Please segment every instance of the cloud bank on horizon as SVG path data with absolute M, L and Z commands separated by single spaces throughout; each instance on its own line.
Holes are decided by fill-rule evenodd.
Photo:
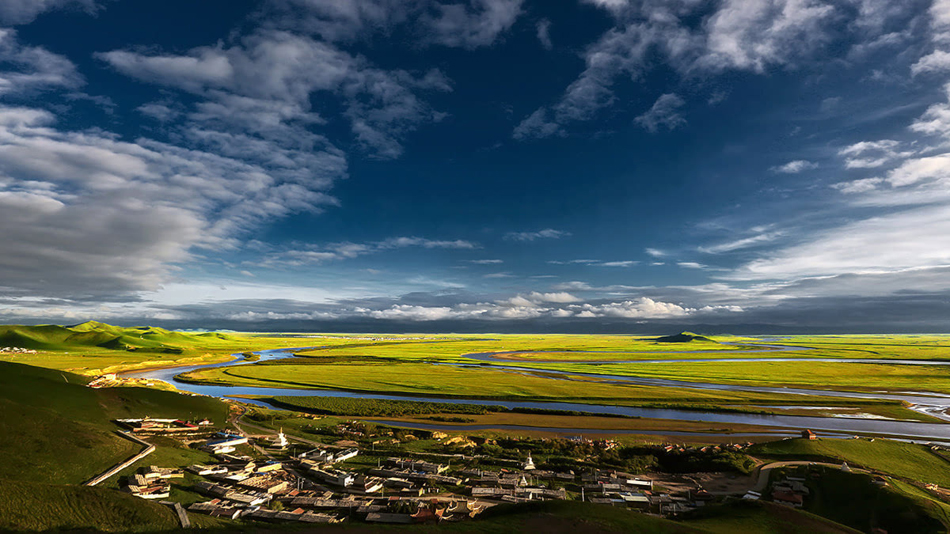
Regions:
M 950 327 L 950 0 L 581 0 L 554 4 L 524 0 L 309 0 L 124 2 L 115 0 L 8 0 L 0 6 L 0 320 L 7 322 L 76 322 L 93 319 L 190 327 L 318 328 L 451 327 L 497 331 L 502 324 L 573 330 L 612 325 L 770 325 L 775 328 L 946 330 Z

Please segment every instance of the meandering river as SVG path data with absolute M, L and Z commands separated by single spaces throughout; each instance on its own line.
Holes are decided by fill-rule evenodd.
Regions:
M 855 434 L 889 436 L 923 440 L 950 440 L 950 424 L 848 417 L 827 417 L 784 415 L 766 415 L 649 408 L 564 402 L 544 402 L 432 397 L 427 396 L 370 394 L 336 390 L 237 386 L 218 386 L 187 383 L 175 379 L 176 375 L 194 370 L 252 363 L 245 360 L 242 354 L 235 354 L 235 360 L 220 363 L 127 372 L 124 376 L 168 381 L 182 391 L 224 398 L 236 398 L 240 396 L 295 396 L 350 397 L 391 400 L 430 401 L 463 404 L 487 404 L 515 408 L 538 408 L 575 411 L 593 414 L 615 414 L 648 418 L 760 426 L 763 434 L 787 435 L 790 429 L 808 428 L 841 436 Z M 693 382 L 549 370 L 510 365 L 511 360 L 499 357 L 497 353 L 476 353 L 465 356 L 490 364 L 479 369 L 496 369 L 501 372 L 542 373 L 683 389 L 720 390 L 900 400 L 913 404 L 916 410 L 950 420 L 943 412 L 950 407 L 950 396 L 933 393 L 854 392 Z M 893 365 L 950 365 L 947 361 L 790 358 L 753 358 L 752 361 L 829 361 L 849 363 L 869 363 Z M 261 361 L 293 357 L 293 353 L 317 347 L 297 347 L 257 351 Z M 742 363 L 750 360 L 742 358 L 709 358 L 671 361 Z M 586 429 L 537 428 L 517 426 L 511 429 L 552 431 L 560 433 L 582 433 Z M 468 429 L 471 425 L 425 424 L 425 428 L 443 430 Z M 670 360 L 617 360 L 585 363 L 666 363 Z M 599 432 L 648 434 L 653 432 L 624 429 L 600 429 Z M 802 347 L 771 345 L 770 350 L 793 351 L 810 350 Z M 678 434 L 713 437 L 712 433 L 658 432 L 661 436 Z M 757 350 L 717 351 L 739 353 L 762 353 Z M 531 363 L 566 363 L 562 360 L 544 362 L 532 359 Z M 506 425 L 489 425 L 485 428 L 508 429 Z M 391 422 L 395 425 L 412 426 L 408 423 Z M 261 401 L 239 400 L 264 405 Z M 698 351 L 683 351 L 679 353 L 698 353 Z M 478 364 L 449 364 L 464 366 Z

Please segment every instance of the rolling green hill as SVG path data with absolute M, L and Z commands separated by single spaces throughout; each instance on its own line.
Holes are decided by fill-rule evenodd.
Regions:
M 35 326 L 13 325 L 0 326 L 0 346 L 18 347 L 39 350 L 77 350 L 85 348 L 99 348 L 115 350 L 128 350 L 150 352 L 179 353 L 188 348 L 198 346 L 207 346 L 231 341 L 231 337 L 225 334 L 215 333 L 195 334 L 175 332 L 153 327 L 118 327 L 94 321 L 91 321 L 73 326 L 43 325 Z
M 149 416 L 158 417 L 199 418 L 207 417 L 218 424 L 224 422 L 227 415 L 227 406 L 218 400 L 144 388 L 123 388 L 91 389 L 84 386 L 88 379 L 78 375 L 0 361 L 0 459 L 0 479 L 54 483 L 80 483 L 137 451 L 139 447 L 115 435 L 116 426 L 110 420 L 117 418 Z
M 77 486 L 38 484 L 18 481 L 0 480 L 0 530 L 5 532 L 14 531 L 82 530 L 117 532 L 140 532 L 175 529 L 178 525 L 178 519 L 171 510 L 157 503 L 149 502 L 114 490 Z
M 846 462 L 853 467 L 861 467 L 886 473 L 895 476 L 926 483 L 931 482 L 944 487 L 950 486 L 950 461 L 936 454 L 923 445 L 886 440 L 853 439 L 849 440 L 833 439 L 808 440 L 804 439 L 791 439 L 757 444 L 749 449 L 749 455 L 780 460 L 790 460 L 794 459 L 839 462 Z
M 679 334 L 659 337 L 653 340 L 660 343 L 674 343 L 703 342 L 715 343 L 715 340 L 689 332 L 683 332 Z

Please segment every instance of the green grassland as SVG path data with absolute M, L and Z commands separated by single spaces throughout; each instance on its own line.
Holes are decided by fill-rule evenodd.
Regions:
M 721 408 L 725 405 L 789 404 L 815 403 L 828 406 L 855 405 L 856 401 L 841 398 L 706 390 L 686 390 L 605 382 L 560 380 L 516 372 L 509 372 L 481 367 L 455 367 L 393 361 L 317 364 L 300 363 L 296 359 L 199 370 L 180 375 L 179 379 L 201 383 L 294 388 L 332 389 L 439 397 L 453 397 L 582 402 L 639 405 L 651 402 L 653 406 L 674 407 L 689 406 L 712 409 Z M 892 401 L 863 401 L 859 403 L 895 405 Z
M 583 351 L 608 352 L 612 351 L 641 352 L 651 354 L 708 351 L 761 350 L 768 353 L 768 348 L 755 346 L 752 338 L 714 337 L 682 342 L 662 342 L 655 336 L 587 335 L 548 334 L 544 335 L 493 335 L 489 336 L 464 336 L 440 341 L 428 339 L 374 342 L 357 342 L 297 352 L 299 356 L 314 358 L 352 357 L 357 356 L 392 357 L 401 359 L 435 361 L 467 361 L 465 354 L 485 352 L 533 351 L 548 352 L 576 352 L 575 357 L 598 357 L 597 353 L 584 355 Z M 719 341 L 742 343 L 742 347 L 723 344 Z M 631 360 L 634 355 L 626 354 Z
M 144 532 L 175 529 L 178 525 L 178 519 L 171 510 L 157 503 L 147 502 L 127 494 L 105 489 L 79 486 L 50 485 L 0 479 L 0 531 L 26 531 L 73 530 L 77 529 L 116 532 Z
M 792 439 L 758 444 L 749 449 L 749 454 L 758 457 L 765 457 L 779 460 L 790 459 L 802 459 L 846 462 L 852 466 L 861 467 L 924 483 L 935 483 L 943 487 L 950 487 L 950 461 L 935 453 L 923 445 L 884 440 L 853 439 L 849 440 L 831 439 L 810 440 L 802 439 Z
M 699 382 L 771 386 L 782 386 L 859 391 L 874 390 L 950 392 L 950 366 L 938 365 L 900 365 L 824 362 L 768 362 L 751 361 L 742 363 L 714 362 L 678 362 L 674 364 L 605 364 L 601 365 L 563 364 L 533 364 L 532 368 L 610 375 L 617 375 Z

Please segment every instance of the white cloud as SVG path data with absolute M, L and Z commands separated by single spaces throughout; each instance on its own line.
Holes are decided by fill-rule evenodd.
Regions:
M 517 140 L 523 140 L 533 138 L 544 138 L 554 136 L 564 136 L 567 134 L 559 124 L 549 119 L 549 114 L 548 110 L 542 108 L 537 110 L 520 122 L 513 131 L 512 137 Z
M 653 256 L 651 257 L 659 258 L 667 256 L 667 253 L 661 250 L 654 248 L 646 248 L 645 251 L 648 255 Z
M 203 96 L 207 100 L 198 104 L 198 112 L 189 116 L 204 131 L 209 124 L 215 129 L 233 130 L 237 136 L 246 136 L 248 132 L 267 136 L 269 142 L 305 144 L 313 144 L 319 139 L 304 128 L 307 124 L 320 123 L 323 119 L 311 111 L 311 98 L 316 92 L 339 96 L 344 106 L 343 116 L 350 122 L 351 130 L 358 143 L 380 158 L 396 158 L 402 153 L 401 138 L 423 122 L 439 120 L 440 115 L 416 96 L 418 91 L 451 91 L 447 79 L 438 70 L 432 70 L 420 77 L 401 70 L 386 71 L 374 67 L 365 60 L 313 39 L 280 31 L 260 30 L 243 38 L 237 46 L 197 47 L 182 55 L 147 55 L 136 52 L 120 50 L 97 54 L 99 58 L 126 75 L 151 83 L 173 87 Z
M 848 13 L 819 0 L 725 0 L 710 8 L 710 3 L 693 0 L 624 2 L 620 0 L 591 0 L 595 4 L 608 9 L 617 21 L 617 26 L 607 31 L 583 53 L 586 68 L 567 88 L 556 103 L 538 109 L 516 127 L 515 139 L 563 135 L 563 129 L 569 122 L 590 120 L 601 110 L 615 104 L 614 83 L 624 77 L 636 79 L 650 66 L 648 58 L 659 55 L 666 64 L 685 76 L 715 74 L 730 70 L 743 70 L 764 74 L 770 66 L 792 66 L 829 42 L 839 30 L 832 23 Z M 866 22 L 879 10 L 859 9 L 856 13 L 859 21 Z M 680 124 L 681 117 L 665 124 L 670 128 Z M 864 23 L 860 32 L 868 34 L 870 26 Z
M 544 49 L 549 50 L 553 50 L 553 44 L 551 40 L 550 33 L 551 22 L 547 19 L 543 19 L 538 22 L 536 26 L 537 38 Z
M 736 271 L 731 277 L 742 279 L 792 279 L 815 276 L 826 276 L 853 273 L 869 273 L 892 272 L 904 269 L 950 265 L 950 210 L 942 205 L 919 208 L 866 219 L 820 232 L 807 242 L 777 251 L 765 258 L 752 261 Z
M 896 159 L 904 158 L 913 155 L 914 151 L 898 151 L 901 143 L 895 140 L 886 140 L 858 142 L 839 150 L 838 154 L 846 157 L 845 166 L 850 169 L 873 168 L 882 166 Z
M 936 50 L 930 54 L 919 59 L 911 68 L 912 75 L 916 76 L 922 73 L 939 72 L 944 72 L 950 70 L 950 53 L 942 50 Z
M 518 320 L 544 318 L 565 318 L 569 317 L 588 318 L 660 319 L 686 316 L 697 313 L 706 313 L 714 311 L 741 311 L 740 307 L 708 307 L 696 309 L 643 297 L 637 299 L 596 304 L 578 304 L 579 300 L 568 294 L 549 294 L 531 293 L 492 303 L 459 304 L 448 306 L 395 305 L 387 309 L 377 310 L 364 310 L 360 313 L 378 319 L 413 321 L 456 320 Z M 566 304 L 566 306 L 546 306 L 545 304 Z
M 429 30 L 428 39 L 441 45 L 471 49 L 492 44 L 500 34 L 508 30 L 522 12 L 521 7 L 523 0 L 470 0 L 470 2 L 453 4 L 439 4 L 434 9 L 438 16 L 425 15 L 422 20 Z
M 293 28 L 315 34 L 327 41 L 348 41 L 367 37 L 376 31 L 388 31 L 393 27 L 406 21 L 409 13 L 417 9 L 419 2 L 400 0 L 358 0 L 336 1 L 314 0 L 270 0 L 265 6 L 271 10 L 265 14 L 265 20 L 272 25 L 283 28 Z
M 141 138 L 135 143 L 118 141 L 106 132 L 60 132 L 50 127 L 56 119 L 51 113 L 28 108 L 0 107 L 0 174 L 17 178 L 0 187 L 0 224 L 5 229 L 0 240 L 0 277 L 6 286 L 38 295 L 117 294 L 130 291 L 154 289 L 167 279 L 175 264 L 189 259 L 195 247 L 218 249 L 232 247 L 234 237 L 266 220 L 303 210 L 314 210 L 335 201 L 323 192 L 280 181 L 268 172 L 268 167 Z M 326 184 L 341 176 L 339 169 L 323 177 Z
M 487 265 L 500 264 L 505 262 L 500 259 L 480 259 L 478 260 L 468 260 L 469 264 L 470 263 L 481 265 Z
M 3 0 L 0 4 L 0 24 L 8 25 L 25 24 L 31 22 L 42 13 L 56 9 L 75 9 L 82 10 L 88 13 L 95 13 L 101 6 L 101 2 L 94 0 Z
M 944 103 L 932 104 L 918 120 L 911 124 L 910 129 L 915 132 L 933 135 L 941 135 L 946 138 L 950 138 L 950 103 Z M 944 88 L 950 98 L 950 83 Z
M 675 94 L 669 93 L 660 96 L 648 111 L 635 118 L 635 121 L 652 133 L 656 132 L 660 126 L 664 126 L 670 131 L 687 123 L 678 111 L 685 103 L 680 97 Z
M 832 18 L 835 10 L 833 6 L 817 0 L 726 0 L 707 22 L 706 49 L 697 64 L 705 68 L 720 70 L 735 68 L 762 73 L 768 65 L 783 65 L 793 57 L 805 54 L 823 43 L 827 38 L 823 25 Z
M 367 243 L 357 243 L 343 242 L 310 249 L 287 250 L 271 255 L 264 260 L 263 264 L 270 266 L 280 266 L 284 265 L 297 266 L 309 264 L 317 264 L 354 258 L 383 251 L 413 247 L 428 249 L 440 249 L 473 250 L 479 248 L 478 244 L 463 240 L 434 240 L 413 236 L 411 237 L 394 237 L 379 241 Z
M 380 248 L 394 248 L 419 247 L 431 249 L 435 248 L 452 249 L 466 249 L 471 250 L 479 247 L 471 242 L 463 240 L 433 240 L 416 237 L 398 237 L 386 239 L 376 245 Z
M 677 265 L 684 268 L 695 269 L 705 269 L 707 266 L 697 262 L 678 262 Z
M 714 254 L 718 254 L 731 252 L 737 250 L 745 249 L 772 242 L 783 235 L 778 232 L 769 232 L 727 242 L 705 247 L 699 247 L 698 250 L 705 253 Z
M 792 174 L 796 174 L 806 170 L 816 169 L 819 166 L 815 163 L 803 160 L 794 160 L 779 166 L 771 167 L 770 170 L 775 173 Z
M 942 155 L 912 159 L 906 161 L 888 173 L 887 181 L 894 187 L 900 187 L 930 180 L 941 180 L 950 186 L 950 153 Z
M 178 118 L 182 113 L 171 106 L 167 104 L 159 102 L 152 102 L 139 106 L 136 110 L 145 115 L 161 122 L 167 122 Z
M 74 89 L 80 86 L 85 82 L 73 63 L 65 57 L 51 52 L 43 48 L 20 45 L 14 30 L 0 28 L 0 96 L 29 93 L 40 90 L 53 88 Z
M 508 240 L 528 242 L 540 239 L 559 239 L 563 237 L 567 237 L 571 235 L 569 232 L 562 231 L 549 228 L 538 231 L 530 232 L 509 232 L 503 237 Z
M 836 189 L 837 189 L 843 193 L 850 194 L 859 194 L 875 190 L 880 184 L 884 182 L 883 178 L 868 178 L 851 181 L 838 183 L 831 186 Z
M 679 305 L 658 301 L 646 297 L 642 297 L 638 299 L 597 305 L 585 304 L 579 307 L 578 317 L 603 317 L 626 318 L 654 318 L 679 317 L 688 315 L 694 311 Z

